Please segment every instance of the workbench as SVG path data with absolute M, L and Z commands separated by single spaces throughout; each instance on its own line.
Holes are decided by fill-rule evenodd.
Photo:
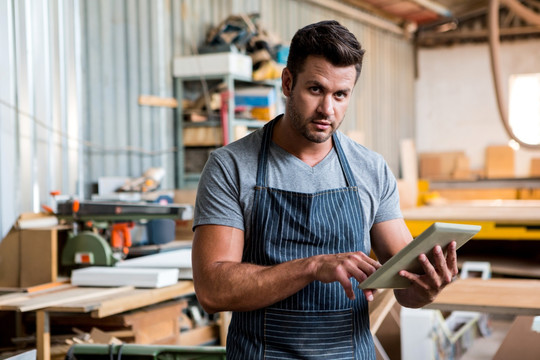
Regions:
M 424 307 L 428 309 L 435 309 L 443 311 L 452 311 L 457 310 L 501 314 L 523 315 L 540 316 L 540 280 L 528 279 L 512 279 L 496 278 L 483 280 L 479 278 L 468 278 L 455 281 L 445 287 L 433 302 Z
M 50 313 L 56 312 L 69 313 L 85 313 L 94 318 L 101 318 L 187 296 L 194 294 L 194 289 L 192 281 L 180 281 L 175 284 L 167 287 L 152 289 L 135 288 L 131 286 L 101 288 L 95 287 L 79 287 L 68 284 L 63 284 L 47 289 L 34 292 L 19 292 L 0 295 L 0 310 L 9 311 L 27 312 L 34 311 L 36 315 L 36 324 L 37 360 L 50 360 Z
M 415 237 L 436 221 L 481 225 L 482 229 L 473 239 L 508 240 L 540 240 L 540 201 L 536 200 L 474 200 L 470 201 L 454 202 L 422 206 L 402 210 L 403 215 L 411 234 Z

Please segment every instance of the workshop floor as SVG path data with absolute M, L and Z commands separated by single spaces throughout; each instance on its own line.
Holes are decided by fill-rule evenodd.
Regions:
M 509 329 L 512 324 L 514 318 L 513 316 L 495 315 L 491 315 L 491 324 L 492 332 L 490 336 L 477 338 L 472 345 L 460 359 L 461 360 L 492 360 L 500 345 L 508 332 Z

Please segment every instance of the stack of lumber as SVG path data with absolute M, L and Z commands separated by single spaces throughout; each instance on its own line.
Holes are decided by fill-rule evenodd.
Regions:
M 176 283 L 178 279 L 178 269 L 172 268 L 163 268 L 159 269 L 151 268 L 126 268 L 112 267 L 95 266 L 74 270 L 71 276 L 71 284 L 81 286 L 132 286 L 144 288 L 159 288 L 172 285 Z
M 116 264 L 116 267 L 127 268 L 138 268 L 142 269 L 147 268 L 173 268 L 178 270 L 178 279 L 192 279 L 191 248 L 186 249 L 182 249 L 144 256 L 132 259 L 125 260 Z

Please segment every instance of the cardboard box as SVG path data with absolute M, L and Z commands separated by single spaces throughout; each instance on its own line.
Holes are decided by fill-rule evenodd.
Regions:
M 485 161 L 485 175 L 487 179 L 502 178 L 513 178 L 515 175 L 515 167 L 514 150 L 508 146 L 505 145 L 501 146 L 489 146 L 486 148 Z
M 469 161 L 464 152 L 457 151 L 455 152 L 447 152 L 425 153 L 420 154 L 420 178 L 424 179 L 433 180 L 467 179 L 470 176 Z
M 540 158 L 532 158 L 530 164 L 530 176 L 533 177 L 540 177 Z
M 235 90 L 235 106 L 241 105 L 259 107 L 267 107 L 274 104 L 276 100 L 276 94 L 274 88 L 272 87 L 257 86 L 257 87 L 242 88 Z
M 221 146 L 223 143 L 223 136 L 221 127 L 210 127 L 202 126 L 200 127 L 190 127 L 184 128 L 183 133 L 183 140 L 184 146 Z
M 250 56 L 229 52 L 222 53 L 213 53 L 191 56 L 178 57 L 174 59 L 173 66 L 173 76 L 178 77 L 185 77 L 207 75 L 233 75 L 250 79 L 252 78 L 252 60 Z
M 67 236 L 67 226 L 57 226 L 48 228 L 20 229 L 14 226 L 5 237 L 0 244 L 0 287 L 20 288 L 24 288 L 51 282 L 57 281 L 58 273 L 58 244 L 59 232 L 63 232 Z

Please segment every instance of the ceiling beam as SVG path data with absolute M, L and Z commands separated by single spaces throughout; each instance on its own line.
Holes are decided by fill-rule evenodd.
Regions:
M 351 18 L 393 33 L 401 35 L 405 35 L 404 29 L 397 25 L 389 21 L 372 15 L 346 4 L 338 2 L 334 0 L 300 0 L 309 3 L 338 12 Z
M 429 32 L 420 32 L 416 41 L 421 45 L 427 42 L 439 43 L 440 42 L 449 42 L 453 40 L 459 41 L 464 40 L 487 40 L 489 33 L 488 29 L 481 29 L 479 30 L 462 30 L 443 33 Z M 500 28 L 500 36 L 510 36 L 529 35 L 540 34 L 540 26 L 526 26 L 522 27 Z
M 435 1 L 429 0 L 408 0 L 410 1 L 417 4 L 426 9 L 434 12 L 441 16 L 445 17 L 449 17 L 453 16 L 452 12 L 447 8 L 440 4 Z

